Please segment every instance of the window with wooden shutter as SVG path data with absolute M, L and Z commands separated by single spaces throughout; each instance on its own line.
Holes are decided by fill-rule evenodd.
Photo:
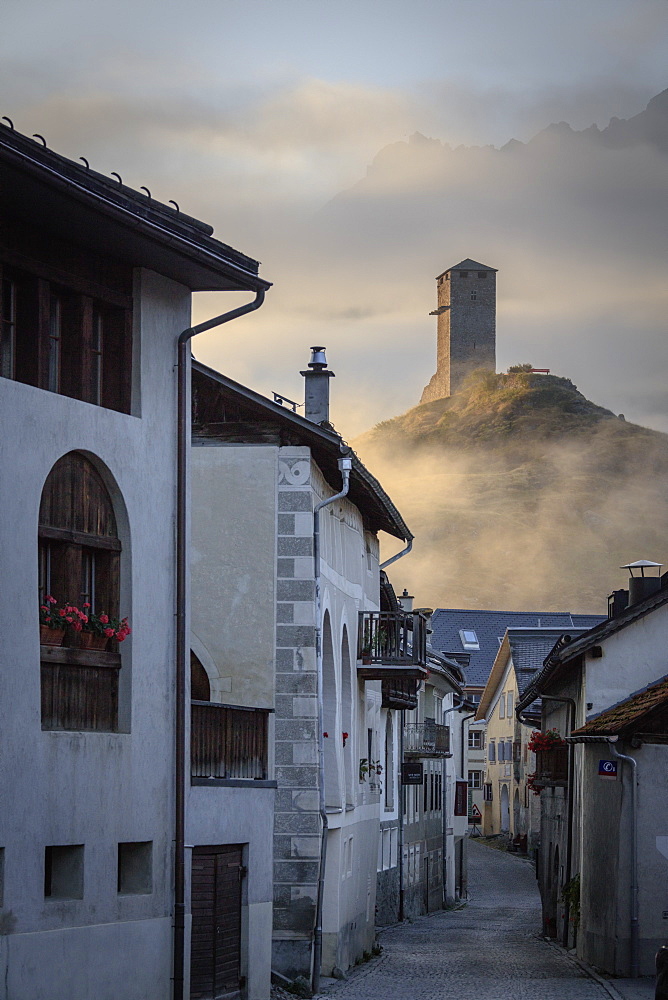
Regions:
M 59 605 L 74 604 L 80 608 L 87 603 L 96 614 L 106 613 L 111 618 L 119 618 L 120 562 L 121 548 L 111 499 L 100 474 L 85 456 L 71 451 L 54 465 L 43 488 L 39 518 L 39 600 L 42 605 L 47 595 L 53 596 Z M 107 641 L 107 648 L 100 650 L 77 648 L 77 635 L 73 632 L 68 638 L 69 646 L 41 646 L 42 729 L 116 731 L 118 724 L 118 670 L 122 664 L 114 640 Z

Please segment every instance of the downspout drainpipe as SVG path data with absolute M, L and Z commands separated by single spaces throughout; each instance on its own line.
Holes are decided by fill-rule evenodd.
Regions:
M 628 763 L 632 769 L 631 800 L 632 821 L 631 840 L 631 868 L 630 935 L 630 949 L 631 953 L 630 970 L 632 978 L 639 978 L 639 891 L 638 868 L 638 819 L 637 796 L 637 762 L 633 757 L 620 753 L 615 746 L 616 738 L 610 738 L 608 742 L 613 753 L 617 758 Z
M 575 747 L 569 743 L 569 766 L 567 812 L 567 845 L 565 881 L 566 885 L 572 878 L 573 834 L 574 814 L 574 788 L 575 766 Z M 558 702 L 566 704 L 570 707 L 569 737 L 575 728 L 576 706 L 573 698 L 540 695 L 542 701 Z M 564 903 L 564 924 L 562 938 L 563 947 L 568 948 L 570 907 L 568 903 Z
M 474 712 L 461 717 L 461 742 L 460 753 L 462 780 L 464 780 L 464 772 L 466 760 L 465 747 L 465 722 L 474 717 L 478 713 Z M 459 875 L 460 899 L 463 898 L 464 890 L 464 838 L 460 840 Z M 468 899 L 468 889 L 466 886 L 466 896 Z M 468 815 L 467 817 L 467 828 L 468 826 Z
M 311 978 L 311 987 L 314 994 L 319 993 L 322 956 L 322 918 L 327 844 L 328 822 L 326 809 L 325 786 L 324 717 L 323 692 L 323 669 L 320 552 L 320 511 L 325 507 L 345 497 L 348 493 L 352 458 L 343 456 L 337 461 L 343 480 L 342 488 L 340 492 L 317 504 L 314 509 L 313 543 L 315 591 L 315 625 L 318 740 L 319 762 L 319 810 L 321 821 L 321 839 L 316 907 L 316 916 L 313 941 L 313 960 Z
M 383 570 L 390 565 L 411 552 L 414 540 L 412 537 L 407 540 L 407 544 L 405 548 L 379 565 L 379 569 Z
M 400 715 L 399 756 L 398 809 L 399 820 L 398 841 L 399 883 L 399 898 L 398 919 L 402 923 L 404 919 L 404 857 L 403 853 L 404 841 L 404 787 L 402 777 L 404 758 L 404 744 L 405 710 L 402 709 Z
M 253 301 L 184 331 L 178 337 L 177 371 L 177 492 L 176 513 L 176 594 L 175 763 L 175 841 L 173 955 L 173 1000 L 183 1000 L 184 981 L 185 929 L 185 774 L 186 752 L 185 742 L 186 724 L 186 655 L 188 647 L 186 631 L 187 557 L 187 459 L 190 442 L 189 397 L 189 344 L 192 337 L 224 324 L 259 308 L 264 301 L 265 289 L 259 288 Z

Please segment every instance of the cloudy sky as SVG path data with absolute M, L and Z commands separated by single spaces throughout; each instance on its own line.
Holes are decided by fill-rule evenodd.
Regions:
M 435 351 L 435 275 L 468 255 L 498 269 L 498 368 L 523 360 L 571 377 L 586 395 L 631 419 L 668 431 L 666 262 L 668 107 L 655 108 L 650 135 L 615 145 L 591 131 L 580 138 L 558 128 L 528 143 L 551 123 L 566 122 L 577 131 L 636 116 L 668 85 L 668 4 L 663 0 L 324 0 L 48 0 L 3 0 L 0 39 L 0 108 L 24 134 L 41 133 L 52 148 L 74 158 L 83 155 L 101 172 L 119 171 L 124 180 L 214 224 L 217 237 L 262 261 L 262 274 L 275 283 L 261 312 L 196 341 L 196 357 L 259 390 L 301 398 L 300 376 L 311 344 L 326 344 L 335 379 L 333 419 L 346 438 L 415 404 L 433 370 Z M 195 320 L 227 308 L 220 296 L 197 296 Z M 502 149 L 513 138 L 528 146 Z

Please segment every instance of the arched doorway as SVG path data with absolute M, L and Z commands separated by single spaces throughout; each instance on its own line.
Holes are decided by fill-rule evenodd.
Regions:
M 501 833 L 509 833 L 509 795 L 508 786 L 504 784 L 501 787 L 500 798 L 501 820 Z
M 339 774 L 339 761 L 338 748 L 341 735 L 337 717 L 337 709 L 338 703 L 334 651 L 330 615 L 326 612 L 323 619 L 322 642 L 323 686 L 322 696 L 323 700 L 324 744 L 325 770 L 325 798 L 327 807 L 342 808 Z

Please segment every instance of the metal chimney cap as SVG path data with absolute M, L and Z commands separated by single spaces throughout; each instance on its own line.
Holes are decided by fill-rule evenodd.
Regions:
M 314 346 L 310 348 L 312 353 L 310 362 L 307 367 L 311 368 L 321 370 L 327 367 L 327 362 L 325 354 L 325 346 Z
M 622 566 L 619 568 L 628 569 L 633 576 L 633 570 L 636 569 L 640 570 L 641 577 L 645 575 L 645 569 L 660 569 L 663 564 L 647 560 L 639 560 Z

